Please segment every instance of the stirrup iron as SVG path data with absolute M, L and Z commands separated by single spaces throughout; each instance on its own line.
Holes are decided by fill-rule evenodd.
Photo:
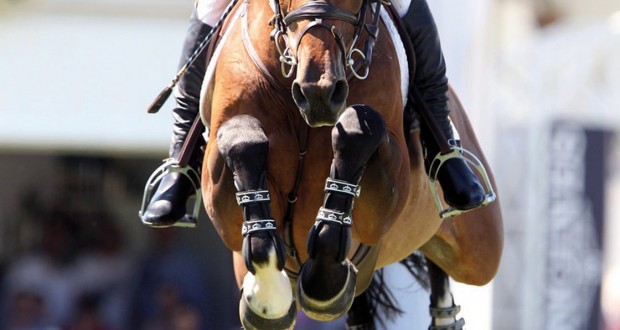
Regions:
M 452 151 L 446 154 L 438 153 L 432 161 L 428 171 L 429 173 L 430 189 L 439 212 L 439 216 L 443 219 L 454 217 L 487 205 L 495 200 L 496 196 L 485 168 L 481 161 L 471 152 L 459 146 L 452 145 Z M 473 167 L 483 180 L 485 192 L 485 197 L 483 201 L 478 207 L 467 210 L 460 210 L 453 207 L 444 208 L 437 189 L 437 179 L 438 173 L 442 165 L 448 160 L 454 158 L 460 158 Z
M 200 210 L 201 202 L 200 175 L 190 166 L 181 167 L 176 159 L 170 158 L 163 161 L 165 162 L 153 172 L 147 181 L 144 190 L 141 208 L 139 212 L 139 216 L 142 222 L 148 225 L 144 218 L 144 214 L 148 205 L 152 199 L 156 189 L 165 175 L 176 172 L 181 174 L 188 178 L 192 184 L 195 190 L 195 194 L 189 198 L 194 198 L 194 205 L 192 214 L 187 214 L 173 225 L 175 227 L 181 227 L 192 228 L 196 227 L 198 215 Z

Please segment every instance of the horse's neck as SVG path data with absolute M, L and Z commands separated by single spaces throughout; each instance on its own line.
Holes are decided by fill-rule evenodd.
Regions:
M 273 26 L 269 25 L 270 20 L 274 17 L 274 13 L 269 4 L 268 1 L 250 1 L 247 8 L 248 22 L 248 28 L 252 42 L 260 55 L 265 55 L 265 61 L 269 61 L 271 59 L 277 60 L 276 51 L 270 36 Z

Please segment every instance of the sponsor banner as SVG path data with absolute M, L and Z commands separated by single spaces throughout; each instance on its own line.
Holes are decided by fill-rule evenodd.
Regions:
M 601 316 L 600 295 L 603 254 L 603 245 L 604 201 L 606 165 L 608 152 L 607 148 L 611 135 L 609 131 L 586 127 L 578 123 L 563 121 L 553 122 L 549 143 L 548 168 L 548 217 L 539 219 L 548 223 L 545 271 L 545 290 L 540 293 L 545 295 L 544 329 L 555 329 L 596 330 L 602 327 Z

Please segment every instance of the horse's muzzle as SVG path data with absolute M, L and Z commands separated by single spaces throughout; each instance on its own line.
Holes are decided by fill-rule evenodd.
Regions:
M 331 126 L 335 125 L 339 117 L 344 110 L 349 89 L 346 79 L 338 79 L 334 80 L 322 79 L 317 82 L 308 82 L 297 79 L 292 83 L 292 96 L 302 115 L 310 127 Z

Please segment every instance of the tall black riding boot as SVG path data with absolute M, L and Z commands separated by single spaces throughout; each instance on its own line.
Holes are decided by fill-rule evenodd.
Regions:
M 454 140 L 454 136 L 448 116 L 449 110 L 447 103 L 448 80 L 446 76 L 446 67 L 436 26 L 426 0 L 412 0 L 408 11 L 402 19 L 412 41 L 416 57 L 414 84 L 420 89 L 423 98 L 438 125 L 448 140 Z M 446 161 L 437 174 L 439 182 L 444 192 L 444 199 L 448 205 L 460 210 L 466 210 L 475 208 L 481 205 L 485 197 L 485 193 L 479 181 L 464 160 L 457 158 L 453 158 Z M 429 164 L 440 151 L 439 145 L 429 131 L 423 127 L 421 134 L 427 153 L 426 157 L 427 169 Z
M 177 159 L 194 120 L 200 120 L 198 116 L 201 87 L 206 69 L 206 51 L 203 51 L 180 79 L 175 90 L 175 96 L 177 104 L 173 111 L 174 124 L 169 155 L 172 159 Z M 173 225 L 185 216 L 187 200 L 195 191 L 189 178 L 177 172 L 171 172 L 163 177 L 158 187 L 142 217 L 142 221 L 151 227 L 168 227 Z M 197 47 L 210 31 L 211 27 L 201 21 L 197 18 L 196 9 L 190 18 L 188 31 L 186 36 L 180 61 L 179 69 L 184 65 Z M 199 172 L 204 154 L 200 148 L 203 143 L 199 141 L 193 151 L 189 161 L 189 166 Z

